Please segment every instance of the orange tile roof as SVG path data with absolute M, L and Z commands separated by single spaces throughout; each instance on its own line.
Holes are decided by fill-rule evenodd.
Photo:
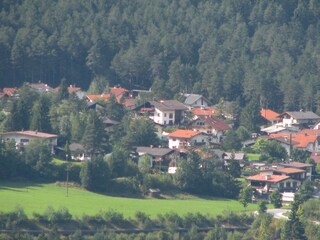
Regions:
M 211 107 L 205 108 L 204 109 L 199 107 L 195 108 L 193 108 L 192 111 L 194 115 L 199 116 L 210 116 L 217 115 L 220 111 L 217 109 Z
M 277 175 L 268 175 L 258 174 L 256 175 L 250 176 L 247 178 L 246 179 L 250 181 L 257 181 L 268 182 L 275 183 L 283 181 L 290 178 L 289 176 Z M 269 180 L 268 178 L 267 180 L 267 176 L 270 176 Z
M 67 86 L 69 87 L 67 88 L 69 93 L 78 92 L 76 91 L 81 91 L 81 88 L 79 87 L 73 86 L 75 85 L 69 85 L 71 86 Z
M 262 117 L 270 121 L 277 120 L 279 115 L 280 115 L 280 114 L 269 109 L 261 109 L 260 113 Z
M 317 135 L 313 135 L 301 134 L 297 133 L 299 134 L 291 134 L 291 140 L 293 145 L 298 148 L 306 148 L 310 143 L 314 143 L 318 137 Z M 287 139 L 289 145 L 290 141 L 290 134 L 284 133 L 275 133 L 268 135 L 272 138 L 277 139 Z
M 111 93 L 115 95 L 116 97 L 120 96 L 120 95 L 128 92 L 128 90 L 124 88 L 118 87 L 112 87 L 114 88 L 109 88 L 110 92 Z
M 97 101 L 102 100 L 106 102 L 108 102 L 110 98 L 110 94 L 95 94 L 91 95 L 87 95 L 88 100 L 91 101 Z
M 168 137 L 175 138 L 180 138 L 189 139 L 200 134 L 201 134 L 201 133 L 197 131 L 189 130 L 177 129 L 179 130 L 177 130 L 173 132 L 168 134 Z
M 305 170 L 296 168 L 292 168 L 288 167 L 290 168 L 278 168 L 273 170 L 275 171 L 288 174 L 295 173 L 299 173 L 306 172 Z
M 298 134 L 311 135 L 320 136 L 320 129 L 304 129 L 299 132 L 298 133 Z
M 9 96 L 13 96 L 16 91 L 16 89 L 14 88 L 3 88 L 3 93 Z

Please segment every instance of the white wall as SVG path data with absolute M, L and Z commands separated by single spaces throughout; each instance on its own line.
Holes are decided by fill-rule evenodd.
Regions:
M 170 121 L 172 121 L 171 125 L 172 124 L 174 124 L 175 120 L 175 111 L 160 111 L 160 110 L 156 108 L 154 114 L 154 118 L 153 118 L 155 123 L 163 125 L 170 125 Z M 173 117 L 170 117 L 171 116 Z

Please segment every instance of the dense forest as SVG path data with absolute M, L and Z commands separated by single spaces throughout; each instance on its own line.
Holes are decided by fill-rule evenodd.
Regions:
M 160 98 L 172 98 L 177 92 L 188 92 L 201 93 L 215 103 L 222 99 L 229 101 L 237 101 L 243 106 L 258 96 L 261 107 L 267 107 L 279 111 L 304 109 L 320 112 L 320 85 L 318 79 L 320 64 L 319 24 L 320 2 L 316 0 L 285 0 L 279 1 L 259 0 L 151 0 L 147 1 L 137 0 L 68 0 L 2 0 L 0 6 L 0 87 L 20 86 L 25 82 L 44 82 L 56 87 L 64 77 L 70 83 L 87 89 L 92 81 L 103 81 L 110 85 L 119 84 L 130 89 L 153 89 Z

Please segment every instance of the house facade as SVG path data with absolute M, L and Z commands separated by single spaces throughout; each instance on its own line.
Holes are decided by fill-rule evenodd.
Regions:
M 316 114 L 311 111 L 298 111 L 294 112 L 286 112 L 279 115 L 278 117 L 280 120 L 280 121 L 284 127 L 299 126 L 312 126 L 317 123 L 320 119 L 320 117 Z
M 278 190 L 281 192 L 295 192 L 300 185 L 301 185 L 301 181 L 300 181 L 290 178 L 290 176 L 283 175 L 279 175 L 271 174 L 267 172 L 263 172 L 265 173 L 260 173 L 246 178 L 247 181 L 250 182 L 250 186 L 254 188 L 260 195 L 269 194 L 274 191 Z
M 164 125 L 169 125 L 180 124 L 184 122 L 184 119 L 185 111 L 189 109 L 183 104 L 176 100 L 165 100 L 158 102 L 154 101 L 150 101 L 150 102 L 154 107 L 154 112 L 153 116 L 149 117 L 157 124 Z
M 23 147 L 28 145 L 31 142 L 35 140 L 39 140 L 46 141 L 51 150 L 51 153 L 54 153 L 54 149 L 57 145 L 57 143 L 58 135 L 41 132 L 35 131 L 16 131 L 14 132 L 8 132 L 0 134 L 1 138 L 5 141 L 13 141 L 16 143 L 16 147 L 20 149 L 23 149 Z
M 174 149 L 189 147 L 194 145 L 198 145 L 205 144 L 208 142 L 208 136 L 207 136 L 202 133 L 198 131 L 190 130 L 179 129 L 169 134 L 168 133 L 169 147 L 169 148 Z
M 207 134 L 209 142 L 219 144 L 217 143 L 221 143 L 225 133 L 231 129 L 230 126 L 220 119 L 215 117 L 208 117 L 200 116 L 189 124 L 189 128 L 194 129 L 205 134 Z
M 209 100 L 205 98 L 201 95 L 195 94 L 184 94 L 185 100 L 184 104 L 191 108 L 198 107 L 203 108 L 207 107 L 211 104 Z

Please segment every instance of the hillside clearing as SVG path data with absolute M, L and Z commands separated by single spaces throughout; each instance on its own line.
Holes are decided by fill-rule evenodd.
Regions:
M 39 213 L 43 213 L 48 206 L 52 206 L 56 209 L 63 207 L 68 208 L 71 214 L 76 217 L 80 217 L 84 214 L 90 215 L 94 215 L 101 211 L 115 210 L 122 213 L 126 217 L 133 217 L 136 212 L 140 211 L 144 212 L 152 217 L 169 212 L 175 212 L 180 215 L 184 215 L 188 212 L 206 214 L 213 216 L 223 213 L 225 211 L 252 211 L 257 209 L 257 205 L 251 204 L 245 209 L 238 201 L 227 199 L 207 199 L 195 197 L 191 199 L 182 200 L 176 199 L 152 199 L 126 198 L 109 196 L 90 192 L 77 188 L 69 188 L 69 193 L 67 198 L 66 192 L 66 188 L 57 186 L 53 183 L 47 184 L 41 184 L 29 182 L 1 182 L 0 183 L 0 211 L 5 212 L 12 211 L 18 206 L 22 207 L 30 218 L 33 212 Z

